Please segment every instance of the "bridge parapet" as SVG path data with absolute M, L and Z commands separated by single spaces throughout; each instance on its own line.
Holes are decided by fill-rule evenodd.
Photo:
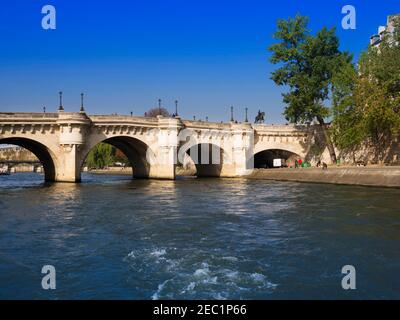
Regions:
M 77 113 L 75 112 L 59 112 L 58 114 L 58 118 L 57 122 L 60 123 L 73 123 L 86 124 L 90 122 L 90 119 L 85 113 L 81 112 Z
M 131 116 L 125 116 L 119 115 L 115 116 L 111 115 L 89 115 L 89 117 L 92 121 L 93 122 L 108 122 L 112 123 L 116 122 L 137 123 L 146 123 L 153 124 L 158 123 L 158 119 L 156 118 L 145 117 Z
M 306 133 L 310 132 L 311 129 L 312 131 L 312 126 L 302 125 L 296 125 L 292 124 L 284 125 L 270 125 L 258 124 L 254 124 L 253 127 L 257 132 L 262 133 L 271 133 L 275 132 L 282 133 Z
M 232 124 L 228 123 L 208 122 L 201 121 L 183 120 L 182 121 L 183 125 L 188 128 L 197 129 L 207 129 L 226 130 L 230 130 Z
M 4 133 L 5 131 L 10 130 L 15 133 L 17 130 L 21 130 L 25 133 L 25 130 L 35 130 L 40 129 L 41 132 L 45 129 L 45 125 L 48 129 L 51 126 L 55 127 L 58 116 L 58 114 L 30 113 L 0 113 L 0 133 Z
M 0 120 L 12 118 L 10 119 L 25 119 L 29 118 L 38 119 L 36 118 L 43 119 L 51 119 L 58 118 L 59 113 L 30 113 L 18 112 L 14 113 L 8 112 L 0 112 Z

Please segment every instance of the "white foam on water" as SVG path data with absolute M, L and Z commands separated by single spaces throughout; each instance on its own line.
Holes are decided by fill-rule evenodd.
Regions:
M 158 285 L 158 287 L 157 291 L 153 294 L 151 298 L 153 299 L 151 300 L 159 300 L 160 295 L 165 286 L 171 279 L 169 279 L 167 280 L 162 283 Z
M 169 254 L 169 250 L 174 248 L 153 247 L 140 250 L 134 250 L 127 255 L 125 259 L 131 259 L 131 263 L 140 262 L 139 268 L 143 263 L 147 266 L 157 264 L 160 271 L 169 273 L 169 279 L 159 284 L 156 291 L 151 294 L 151 299 L 155 300 L 171 298 L 172 299 L 184 296 L 196 296 L 198 292 L 206 291 L 209 298 L 221 300 L 229 299 L 238 295 L 247 295 L 249 291 L 256 289 L 257 290 L 273 291 L 278 285 L 270 281 L 264 272 L 244 272 L 236 268 L 236 262 L 240 260 L 237 257 L 228 255 L 216 258 L 221 264 L 212 265 L 207 262 L 201 262 L 193 265 L 191 262 L 192 257 L 187 255 L 179 257 L 171 258 Z M 174 279 L 179 288 L 178 290 L 172 288 L 167 284 Z M 190 264 L 193 268 L 191 273 L 187 268 Z M 227 264 L 231 266 L 226 268 L 221 267 Z
M 262 274 L 257 273 L 253 273 L 249 275 L 251 276 L 250 277 L 254 282 L 259 283 L 263 283 L 265 282 L 265 278 L 267 278 Z
M 167 264 L 166 269 L 168 271 L 172 271 L 178 268 L 180 263 L 181 259 L 175 260 L 171 259 L 167 259 L 165 260 Z
M 209 271 L 209 269 L 203 268 L 202 269 L 198 269 L 194 272 L 194 276 L 197 277 L 203 277 L 208 275 Z
M 266 286 L 267 284 L 267 288 L 272 289 L 276 289 L 274 288 L 278 287 L 278 284 L 273 283 L 269 281 L 267 281 Z
M 264 286 L 269 289 L 274 289 L 279 285 L 269 281 L 268 281 L 266 276 L 262 274 L 256 273 L 252 273 L 251 275 L 250 273 L 250 277 L 254 282 L 255 283 Z
M 208 276 L 210 271 L 209 269 L 209 265 L 206 263 L 202 263 L 201 268 L 195 270 L 194 275 L 196 277 L 206 277 Z
M 166 254 L 166 250 L 164 249 L 157 249 L 153 250 L 150 254 L 151 256 L 158 257 L 164 256 Z
M 218 292 L 218 293 L 213 294 L 213 298 L 216 300 L 227 300 L 227 298 L 223 296 L 222 295 L 222 294 Z
M 202 281 L 202 283 L 207 284 L 217 284 L 218 277 L 216 276 L 214 277 L 208 277 Z
M 194 282 L 190 282 L 190 283 L 186 288 L 181 291 L 181 294 L 183 294 L 189 291 L 193 291 L 195 289 L 196 285 L 196 283 Z
M 239 277 L 239 273 L 238 271 L 226 270 L 225 272 L 225 276 L 230 279 L 233 280 L 238 278 Z
M 222 259 L 227 261 L 236 262 L 238 261 L 238 258 L 232 256 L 228 256 L 226 257 L 222 257 Z

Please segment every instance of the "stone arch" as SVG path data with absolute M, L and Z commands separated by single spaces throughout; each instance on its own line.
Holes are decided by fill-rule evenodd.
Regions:
M 56 159 L 55 157 L 48 147 L 41 143 L 35 140 L 27 138 L 19 137 L 13 137 L 11 138 L 4 138 L 0 139 L 0 144 L 5 144 L 16 145 L 26 149 L 33 153 L 39 160 L 42 163 L 44 171 L 45 181 L 52 182 L 56 181 Z
M 264 141 L 260 141 L 255 144 L 254 149 L 254 154 L 256 154 L 263 151 L 271 149 L 284 150 L 289 152 L 294 153 L 302 157 L 305 157 L 309 149 L 300 143 L 286 143 L 280 142 Z
M 100 143 L 106 143 L 111 145 L 117 148 L 125 154 L 129 161 L 132 167 L 133 171 L 133 177 L 138 178 L 147 178 L 150 176 L 151 162 L 155 156 L 149 145 L 143 141 L 138 139 L 131 136 L 118 135 L 118 136 L 107 137 L 103 136 L 94 138 L 91 139 L 89 144 L 85 146 L 81 153 L 79 161 L 78 160 L 79 168 L 82 168 L 87 157 L 89 153 L 94 147 Z
M 296 159 L 302 158 L 300 155 L 292 150 L 285 148 L 279 149 L 281 148 L 266 148 L 268 149 L 258 150 L 254 153 L 254 168 L 273 168 L 273 159 L 284 159 L 287 166 L 291 166 Z
M 229 154 L 225 152 L 225 149 L 219 145 L 211 142 L 194 142 L 189 145 L 183 146 L 179 153 L 187 155 L 191 162 L 196 168 L 196 177 L 220 177 L 222 174 L 224 166 L 229 160 Z M 178 153 L 178 163 L 181 160 Z

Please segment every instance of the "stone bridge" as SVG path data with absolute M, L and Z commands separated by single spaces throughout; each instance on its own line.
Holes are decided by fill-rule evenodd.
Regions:
M 101 142 L 108 143 L 120 149 L 128 158 L 132 165 L 134 178 L 174 179 L 176 165 L 184 162 L 186 158 L 191 158 L 196 166 L 198 176 L 240 177 L 249 174 L 254 167 L 270 166 L 273 158 L 278 157 L 291 161 L 295 158 L 310 159 L 310 152 L 317 128 L 313 126 L 267 125 L 234 122 L 222 123 L 183 120 L 178 117 L 171 118 L 160 116 L 156 118 L 128 116 L 88 115 L 84 112 L 68 112 L 60 111 L 56 113 L 0 113 L 0 144 L 18 145 L 34 153 L 43 165 L 46 181 L 79 182 L 81 178 L 81 169 L 90 150 Z

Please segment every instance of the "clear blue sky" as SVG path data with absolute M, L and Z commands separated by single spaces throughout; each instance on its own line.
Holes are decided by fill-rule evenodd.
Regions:
M 235 1 L 192 1 L 188 0 L 176 1 L 129 1 L 115 0 L 111 1 L 7 0 L 0 4 L 0 111 L 41 111 L 44 105 L 48 111 L 56 111 L 58 104 L 58 90 L 64 91 L 64 103 L 67 111 L 78 111 L 81 91 L 86 93 L 86 106 L 88 113 L 105 114 L 115 113 L 143 115 L 146 110 L 156 105 L 158 97 L 162 99 L 164 105 L 173 111 L 173 100 L 180 100 L 180 113 L 185 119 L 195 116 L 204 119 L 207 115 L 211 121 L 229 120 L 229 106 L 234 105 L 238 120 L 243 120 L 245 107 L 249 108 L 251 120 L 259 109 L 265 110 L 268 123 L 284 123 L 281 90 L 269 79 L 270 73 L 275 67 L 269 64 L 267 48 L 273 41 L 272 37 L 278 18 L 286 18 L 297 13 L 310 16 L 310 28 L 315 31 L 323 26 L 336 27 L 341 41 L 341 48 L 357 54 L 367 47 L 371 35 L 376 32 L 379 25 L 385 25 L 387 15 L 400 12 L 400 2 L 396 0 L 367 1 L 363 0 L 331 1 L 304 0 L 256 1 L 251 0 Z M 45 31 L 41 27 L 41 7 L 47 4 L 55 5 L 57 12 L 57 29 Z M 357 29 L 344 31 L 341 27 L 341 8 L 348 3 L 357 8 Z

